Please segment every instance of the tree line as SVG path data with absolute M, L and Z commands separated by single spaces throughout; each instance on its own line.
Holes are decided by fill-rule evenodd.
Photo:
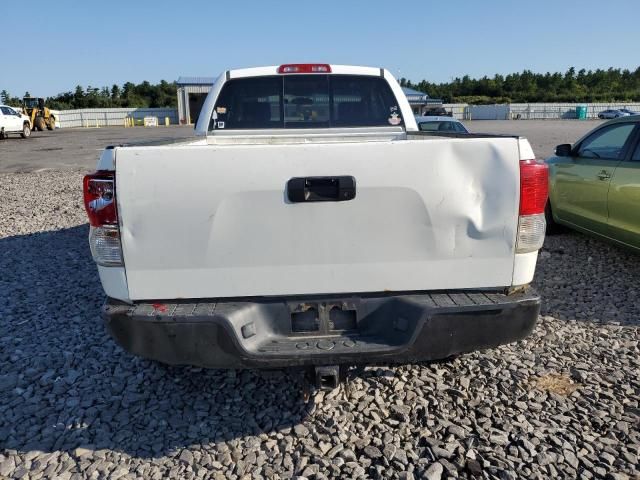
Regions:
M 45 106 L 57 110 L 93 108 L 133 107 L 137 108 L 176 107 L 177 103 L 176 88 L 176 83 L 163 80 L 156 84 L 152 84 L 147 81 L 137 84 L 128 81 L 121 86 L 115 84 L 110 87 L 95 88 L 91 86 L 83 87 L 79 85 L 72 91 L 65 92 L 45 99 Z M 15 97 L 3 89 L 0 93 L 0 101 L 4 104 L 15 106 L 21 106 L 22 98 Z M 28 91 L 24 96 L 30 96 Z
M 443 83 L 433 83 L 426 80 L 414 83 L 404 78 L 400 79 L 401 85 L 421 91 L 433 98 L 440 98 L 446 103 L 468 103 L 472 104 L 503 103 L 566 102 L 572 103 L 583 102 L 607 102 L 640 101 L 640 66 L 633 71 L 626 69 L 598 69 L 594 71 L 582 69 L 577 72 L 572 66 L 564 73 L 534 73 L 529 70 L 504 76 L 497 74 L 490 78 L 486 76 L 478 79 L 472 79 L 468 75 Z
M 640 101 L 640 67 L 633 71 L 627 69 L 587 70 L 571 67 L 564 73 L 534 73 L 528 69 L 518 73 L 473 79 L 467 75 L 442 83 L 434 83 L 424 80 L 416 83 L 404 78 L 400 78 L 401 85 L 421 91 L 433 98 L 440 98 L 446 103 L 468 103 L 472 104 L 497 103 L 570 102 L 605 102 Z M 152 84 L 147 81 L 137 84 L 127 82 L 121 86 L 115 84 L 110 87 L 95 88 L 91 86 L 83 87 L 79 85 L 72 91 L 61 93 L 55 96 L 46 98 L 45 103 L 48 107 L 61 110 L 68 109 L 126 107 L 177 107 L 176 83 L 162 80 L 159 84 Z M 4 104 L 19 106 L 22 99 L 9 94 L 5 89 L 0 94 L 0 101 Z

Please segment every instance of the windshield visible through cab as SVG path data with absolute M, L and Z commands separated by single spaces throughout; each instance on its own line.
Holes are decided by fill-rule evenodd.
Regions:
M 33 108 L 38 106 L 38 100 L 37 98 L 27 97 L 23 99 L 25 100 L 24 101 L 25 107 L 29 108 Z
M 308 128 L 400 126 L 403 122 L 399 106 L 387 82 L 381 77 L 350 75 L 311 75 L 285 75 L 236 79 L 229 80 L 220 91 L 210 122 L 209 130 Z

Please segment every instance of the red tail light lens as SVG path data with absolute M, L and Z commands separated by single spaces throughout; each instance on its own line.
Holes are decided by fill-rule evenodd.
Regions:
M 546 164 L 535 160 L 520 160 L 520 200 L 519 215 L 531 215 L 544 213 L 548 195 L 548 168 Z
M 94 227 L 98 227 L 106 225 L 117 225 L 118 221 L 115 194 L 115 183 L 114 172 L 100 171 L 93 174 L 86 175 L 83 180 L 84 205 L 88 216 L 90 225 Z
M 331 69 L 330 65 L 326 64 L 283 64 L 278 69 L 278 73 L 282 74 L 287 73 L 331 73 Z

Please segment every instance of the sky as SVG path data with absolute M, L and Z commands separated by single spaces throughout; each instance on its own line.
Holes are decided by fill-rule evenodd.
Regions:
M 640 42 L 640 0 L 582 0 L 496 1 L 448 0 L 413 2 L 342 0 L 305 1 L 273 0 L 269 1 L 215 0 L 172 1 L 126 0 L 32 0 L 28 2 L 6 0 L 2 7 L 4 48 L 0 61 L 0 90 L 5 89 L 17 97 L 28 91 L 35 96 L 50 96 L 82 86 L 100 87 L 147 80 L 154 84 L 162 79 L 172 81 L 181 76 L 215 76 L 229 68 L 311 62 L 387 67 L 394 75 L 416 81 L 444 82 L 466 74 L 472 77 L 517 72 L 527 69 L 538 72 L 604 68 L 637 68 L 640 64 L 638 49 Z

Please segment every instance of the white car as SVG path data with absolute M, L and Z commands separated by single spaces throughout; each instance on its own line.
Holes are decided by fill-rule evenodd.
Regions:
M 598 113 L 598 118 L 601 119 L 612 119 L 621 117 L 628 116 L 631 114 L 621 109 L 608 109 Z
M 314 367 L 317 385 L 325 389 L 336 385 L 340 365 L 434 360 L 523 339 L 533 330 L 541 301 L 531 286 L 538 252 L 544 238 L 548 182 L 546 165 L 535 160 L 528 140 L 518 137 L 420 131 L 402 88 L 387 69 L 324 64 L 288 64 L 226 71 L 215 82 L 201 110 L 194 138 L 171 143 L 106 147 L 98 162 L 96 173 L 84 177 L 84 201 L 90 224 L 89 243 L 107 299 L 102 311 L 109 332 L 128 351 L 163 362 L 219 368 Z
M 460 133 L 469 133 L 466 127 L 458 120 L 447 116 L 416 116 L 416 122 L 420 131 Z
M 28 138 L 31 133 L 31 128 L 29 118 L 15 109 L 5 105 L 0 105 L 0 138 L 7 138 L 9 134 L 20 134 L 24 138 Z

